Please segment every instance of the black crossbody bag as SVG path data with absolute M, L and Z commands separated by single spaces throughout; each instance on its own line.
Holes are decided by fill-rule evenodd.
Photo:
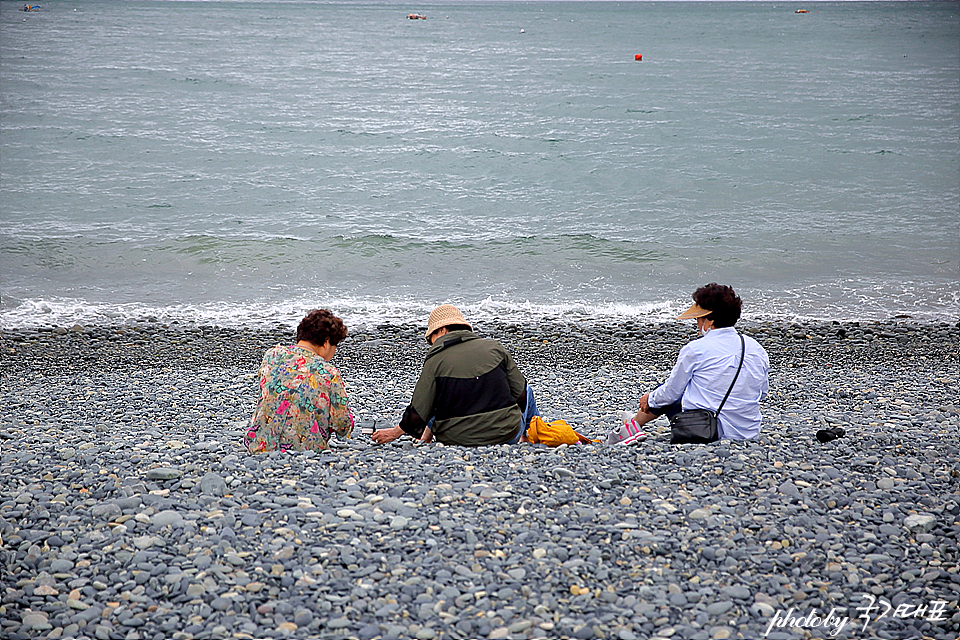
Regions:
M 671 430 L 671 444 L 694 443 L 708 443 L 719 440 L 718 425 L 718 415 L 730 394 L 741 370 L 745 354 L 745 343 L 744 338 L 741 334 L 741 358 L 735 376 L 728 389 L 716 412 L 704 409 L 685 410 L 678 413 L 670 420 Z

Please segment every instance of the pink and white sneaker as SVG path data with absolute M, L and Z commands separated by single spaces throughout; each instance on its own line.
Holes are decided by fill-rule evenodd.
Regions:
M 619 428 L 611 432 L 607 437 L 606 444 L 614 444 L 631 445 L 643 441 L 647 438 L 647 434 L 643 432 L 633 419 L 631 414 L 623 416 L 623 425 Z
M 622 430 L 626 431 L 626 436 L 620 442 L 620 444 L 627 445 L 635 444 L 647 440 L 647 434 L 641 430 L 639 426 L 632 418 L 624 422 L 624 426 Z

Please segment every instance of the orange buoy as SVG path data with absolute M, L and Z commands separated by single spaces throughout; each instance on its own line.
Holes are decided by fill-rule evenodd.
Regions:
M 638 61 L 642 61 L 642 54 L 635 54 L 635 60 Z

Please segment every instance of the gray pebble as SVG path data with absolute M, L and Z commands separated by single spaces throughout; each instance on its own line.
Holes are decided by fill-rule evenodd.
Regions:
M 903 522 L 904 526 L 911 532 L 923 532 L 930 531 L 936 523 L 936 517 L 928 514 L 913 514 L 905 518 Z
M 185 521 L 182 515 L 176 511 L 172 510 L 164 510 L 152 516 L 150 521 L 159 526 L 179 526 Z
M 721 615 L 733 608 L 734 604 L 730 601 L 721 601 L 708 605 L 706 609 L 707 613 L 714 616 Z
M 90 512 L 93 517 L 109 520 L 119 516 L 122 514 L 122 510 L 115 504 L 110 503 L 106 504 L 98 504 L 91 507 Z
M 211 472 L 209 472 L 202 477 L 199 484 L 202 493 L 212 495 L 223 496 L 227 490 L 227 485 L 223 478 L 218 474 Z
M 155 480 L 170 480 L 178 478 L 182 476 L 182 472 L 178 469 L 166 467 L 159 468 L 154 468 L 147 471 L 146 476 L 147 478 Z

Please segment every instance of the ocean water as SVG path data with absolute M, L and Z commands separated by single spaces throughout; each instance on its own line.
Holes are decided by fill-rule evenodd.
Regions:
M 733 285 L 745 300 L 745 318 L 876 320 L 905 315 L 920 321 L 957 321 L 960 272 L 960 6 L 955 2 L 811 2 L 807 4 L 768 2 L 330 2 L 55 0 L 25 14 L 21 2 L 0 2 L 0 327 L 138 322 L 145 318 L 232 326 L 295 323 L 309 308 L 330 307 L 351 325 L 423 321 L 433 305 L 453 301 L 474 319 L 608 321 L 668 319 L 687 305 L 694 288 L 713 280 Z

